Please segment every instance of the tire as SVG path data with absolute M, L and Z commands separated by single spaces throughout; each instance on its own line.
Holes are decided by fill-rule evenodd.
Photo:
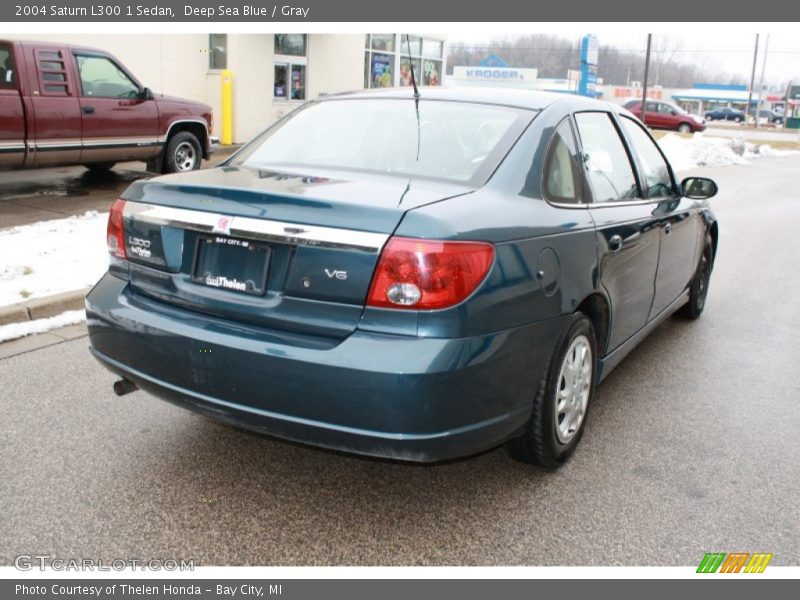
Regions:
M 512 458 L 547 469 L 555 469 L 562 465 L 572 454 L 580 441 L 594 394 L 597 356 L 595 334 L 590 319 L 581 313 L 571 315 L 560 336 L 533 403 L 532 415 L 522 436 L 508 441 L 505 448 Z M 568 363 L 580 356 L 589 358 L 580 362 L 580 368 L 573 394 L 562 400 L 562 409 L 558 407 L 563 381 L 565 390 L 570 389 Z M 586 357 L 585 352 L 588 348 L 590 355 Z M 570 421 L 574 427 L 567 426 Z M 569 422 L 568 415 L 573 415 Z
M 195 135 L 186 131 L 176 133 L 171 137 L 167 145 L 164 162 L 163 173 L 189 172 L 200 168 L 202 159 L 202 151 L 200 143 Z
M 681 123 L 678 127 L 677 131 L 684 134 L 692 132 L 692 128 L 690 124 L 686 123 Z
M 684 317 L 690 319 L 697 319 L 703 312 L 706 302 L 708 288 L 710 281 L 710 277 L 713 266 L 713 246 L 710 237 L 707 236 L 704 249 L 697 266 L 690 288 L 690 294 L 689 301 L 679 310 L 679 314 Z
M 733 119 L 735 123 L 740 123 L 742 122 L 742 118 L 737 116 L 738 117 L 734 117 L 734 119 Z
M 105 173 L 111 170 L 115 166 L 116 162 L 103 162 L 101 163 L 92 163 L 84 165 L 90 172 L 97 173 Z

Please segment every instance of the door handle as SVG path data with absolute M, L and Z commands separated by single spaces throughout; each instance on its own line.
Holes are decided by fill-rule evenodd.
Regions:
M 92 106 L 83 106 L 82 108 L 82 112 L 86 114 L 91 114 L 95 112 L 95 108 Z
M 670 222 L 666 223 L 664 227 L 664 231 L 666 235 L 670 235 L 672 231 L 672 226 Z
M 609 249 L 613 252 L 617 252 L 622 249 L 623 241 L 620 235 L 613 235 L 608 242 Z

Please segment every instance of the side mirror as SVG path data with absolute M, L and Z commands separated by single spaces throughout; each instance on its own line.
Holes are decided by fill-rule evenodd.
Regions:
M 139 99 L 144 100 L 152 100 L 154 97 L 153 93 L 151 89 L 147 87 L 145 87 L 140 90 L 139 95 Z
M 707 199 L 716 195 L 718 191 L 718 187 L 714 181 L 708 178 L 700 177 L 688 177 L 681 182 L 681 194 L 685 197 L 693 199 Z

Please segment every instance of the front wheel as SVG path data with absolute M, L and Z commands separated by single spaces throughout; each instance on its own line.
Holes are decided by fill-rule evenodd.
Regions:
M 687 133 L 691 133 L 692 131 L 691 125 L 687 123 L 681 123 L 678 128 L 678 132 L 686 134 Z
M 707 239 L 704 250 L 700 258 L 690 289 L 689 301 L 679 311 L 680 315 L 690 319 L 697 319 L 702 313 L 705 306 L 712 267 L 713 255 L 713 247 L 710 239 Z
M 560 337 L 533 403 L 532 415 L 524 432 L 521 436 L 508 442 L 506 448 L 510 455 L 515 459 L 549 469 L 555 469 L 565 462 L 574 451 L 583 433 L 588 412 L 594 393 L 597 356 L 595 334 L 591 321 L 584 315 L 579 313 L 571 316 Z
M 200 143 L 195 135 L 189 132 L 184 131 L 176 134 L 171 138 L 167 145 L 163 173 L 187 172 L 195 170 L 200 168 L 202 157 L 202 152 Z

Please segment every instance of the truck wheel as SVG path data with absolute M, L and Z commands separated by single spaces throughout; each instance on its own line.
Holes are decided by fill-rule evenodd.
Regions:
M 104 173 L 110 170 L 115 166 L 116 162 L 103 162 L 101 163 L 92 163 L 84 165 L 90 172 L 97 173 Z
M 518 438 L 509 441 L 506 446 L 508 453 L 515 459 L 549 469 L 555 469 L 565 462 L 574 451 L 582 435 L 595 387 L 596 361 L 596 345 L 594 329 L 590 320 L 584 314 L 578 313 L 569 318 L 556 346 L 533 403 L 532 416 L 523 434 Z
M 201 146 L 196 136 L 189 132 L 184 131 L 176 134 L 170 139 L 167 145 L 163 173 L 187 172 L 195 170 L 200 167 L 202 156 Z

